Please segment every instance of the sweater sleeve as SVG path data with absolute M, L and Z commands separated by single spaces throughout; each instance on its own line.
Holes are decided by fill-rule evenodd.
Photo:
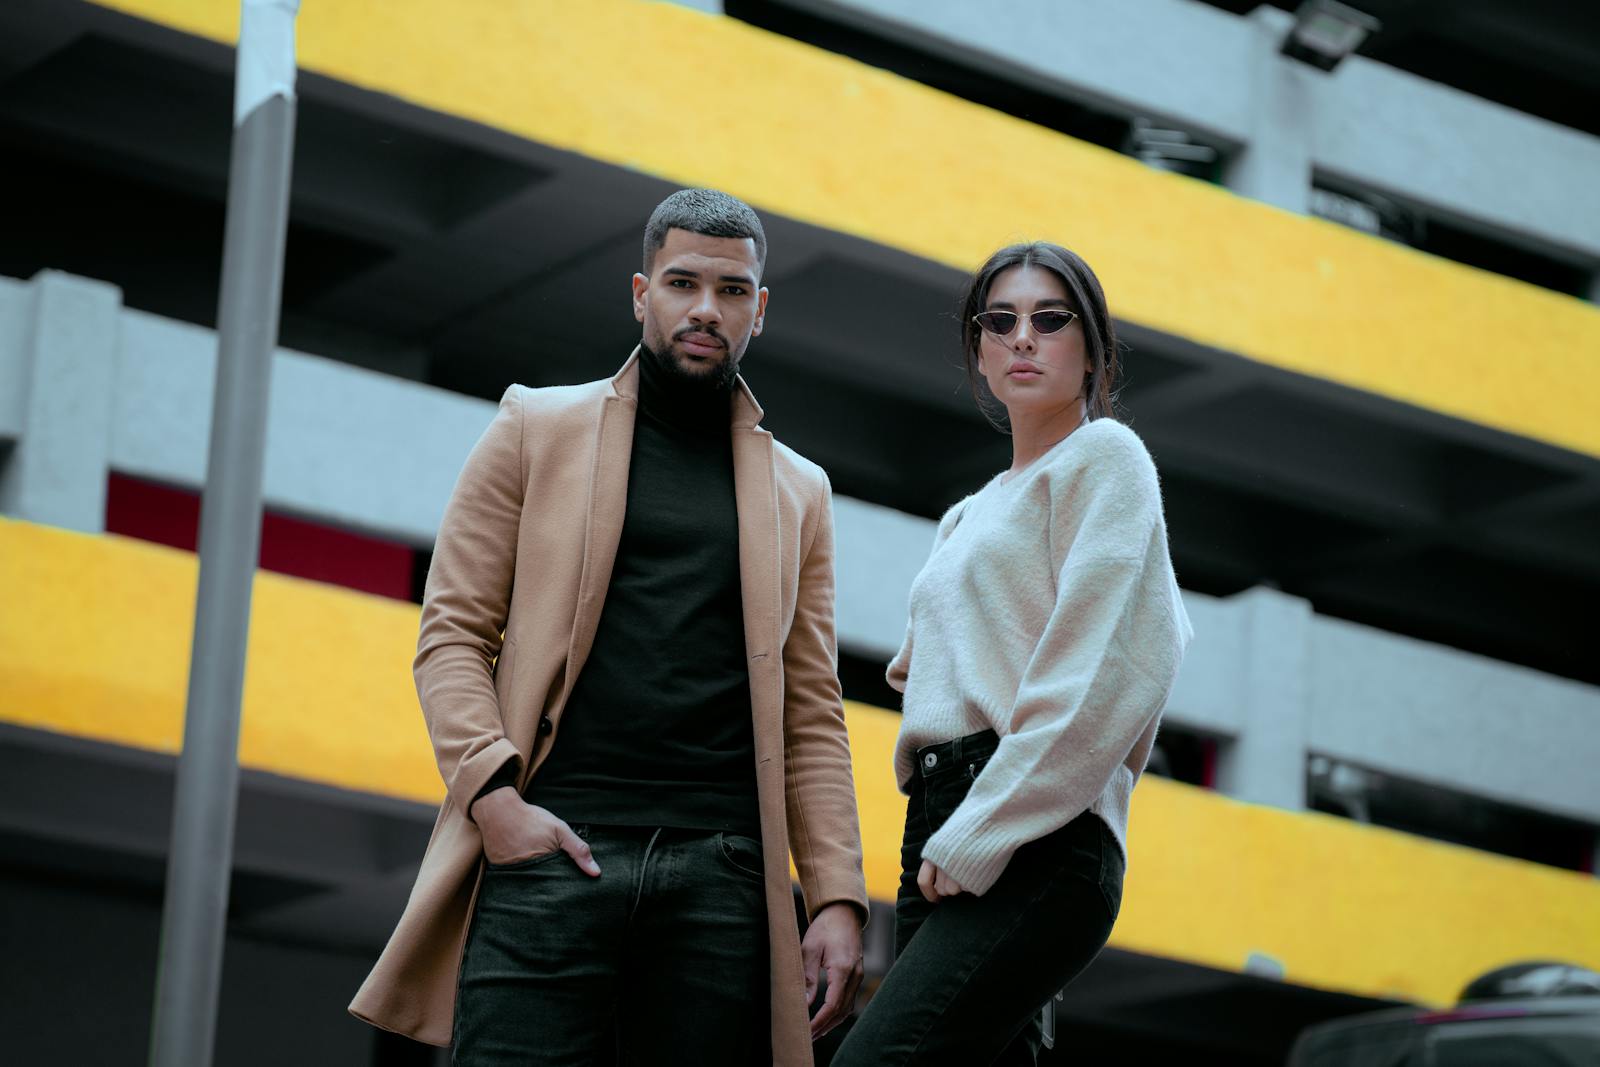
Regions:
M 912 656 L 913 640 L 913 625 L 908 605 L 908 617 L 906 633 L 901 647 L 886 668 L 886 681 L 893 689 L 904 694 Z M 949 508 L 938 524 L 933 545 L 929 553 L 930 559 L 958 524 L 970 497 L 966 497 Z
M 950 819 L 929 840 L 922 855 L 979 896 L 992 886 L 1017 848 L 1064 826 L 1094 803 L 1166 702 L 1190 633 L 1170 566 L 1154 468 L 1140 446 L 1137 455 L 1118 454 L 1063 488 L 1081 519 L 1074 527 L 1053 516 L 1052 531 L 1061 560 L 1053 608 L 1028 664 L 998 748 Z
M 512 385 L 504 395 L 495 418 L 469 455 L 443 517 L 426 586 L 413 674 L 439 768 L 450 798 L 465 813 L 489 781 L 510 766 L 512 783 L 523 762 L 515 746 L 507 738 L 493 680 L 510 602 L 523 495 L 522 456 L 522 404 L 520 387 Z
M 913 645 L 913 627 L 908 619 L 906 632 L 901 647 L 886 668 L 885 678 L 890 687 L 903 695 L 905 691 Z

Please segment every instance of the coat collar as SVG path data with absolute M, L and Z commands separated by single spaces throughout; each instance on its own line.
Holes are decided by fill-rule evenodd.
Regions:
M 743 378 L 740 374 L 735 380 L 731 417 L 731 429 L 755 429 L 764 417 L 764 412 Z M 612 395 L 637 404 L 640 390 L 638 361 L 641 357 L 641 346 L 636 346 L 625 363 L 611 380 Z

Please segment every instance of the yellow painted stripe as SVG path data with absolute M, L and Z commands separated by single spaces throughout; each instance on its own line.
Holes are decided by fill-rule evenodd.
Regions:
M 1095 265 L 1121 317 L 1251 358 L 1593 455 L 1600 447 L 1600 308 L 1250 201 L 788 39 L 671 4 L 597 0 L 576 4 L 548 0 L 344 0 L 303 6 L 298 51 L 305 69 L 679 183 L 718 186 L 783 214 L 969 270 L 1003 242 L 1039 235 L 1071 245 Z M 238 5 L 210 0 L 96 0 L 104 6 L 226 43 L 235 40 Z
M 1589 877 L 1313 813 L 1299 813 L 1241 803 L 1202 789 L 1149 776 L 1136 789 L 1130 821 L 1130 859 L 1123 908 L 1111 942 L 1118 947 L 1240 972 L 1253 952 L 1282 961 L 1288 982 L 1436 1004 L 1452 1004 L 1469 979 L 1506 962 L 1540 957 L 1600 962 L 1600 883 Z M 851 707 L 850 726 L 871 895 L 893 900 L 899 870 L 898 847 L 904 810 L 889 771 L 898 716 L 881 708 Z
M 1134 793 L 1129 881 L 1114 943 L 1129 949 L 1182 958 L 1235 971 L 1257 950 L 1283 962 L 1289 982 L 1443 1005 L 1454 1002 L 1468 981 L 1497 965 L 1536 958 L 1600 964 L 1600 882 L 1596 878 L 1363 825 L 1332 816 L 1248 805 L 1192 787 L 1148 777 Z
M 1533 957 L 1558 957 L 1600 968 L 1600 880 L 1325 817 L 1252 806 L 1179 784 L 1148 778 L 1136 792 L 1131 831 L 1133 852 L 1124 908 L 1112 943 L 1125 948 L 1239 971 L 1252 951 L 1283 961 L 1289 981 L 1334 989 L 1447 1004 L 1470 978 L 1495 965 Z M 179 745 L 197 567 L 192 554 L 110 536 L 94 537 L 0 518 L 0 721 L 159 752 L 175 752 Z M 240 756 L 244 766 L 346 788 L 434 804 L 443 795 L 408 672 L 418 614 L 413 606 L 271 574 L 256 579 Z M 869 892 L 882 901 L 895 896 L 903 805 L 892 781 L 891 754 L 899 719 L 889 711 L 852 703 L 847 710 L 860 805 Z
M 0 721 L 166 753 L 180 750 L 198 571 L 195 555 L 130 539 L 89 536 L 0 518 Z M 416 638 L 417 610 L 410 605 L 281 575 L 258 573 L 255 583 L 240 740 L 240 762 L 253 769 L 435 804 L 444 794 L 408 670 Z

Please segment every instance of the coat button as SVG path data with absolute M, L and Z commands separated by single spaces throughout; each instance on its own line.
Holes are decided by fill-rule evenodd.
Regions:
M 537 727 L 539 735 L 548 735 L 553 732 L 554 725 L 552 720 L 547 716 L 542 716 Z

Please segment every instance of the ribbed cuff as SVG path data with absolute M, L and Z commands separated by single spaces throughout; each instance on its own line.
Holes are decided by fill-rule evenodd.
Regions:
M 953 817 L 930 838 L 924 847 L 922 856 L 958 882 L 964 890 L 980 896 L 987 892 L 999 878 L 1018 846 L 1002 829 L 983 824 L 981 814 L 963 818 L 959 808 Z
M 470 807 L 479 796 L 485 785 L 510 761 L 519 771 L 521 766 L 521 756 L 513 744 L 503 736 L 461 763 L 450 786 L 450 794 L 458 809 L 470 819 Z
M 520 768 L 520 760 L 511 757 L 501 767 L 478 791 L 466 812 L 468 819 L 472 820 L 471 809 L 477 800 L 498 789 L 508 787 L 515 788 Z

